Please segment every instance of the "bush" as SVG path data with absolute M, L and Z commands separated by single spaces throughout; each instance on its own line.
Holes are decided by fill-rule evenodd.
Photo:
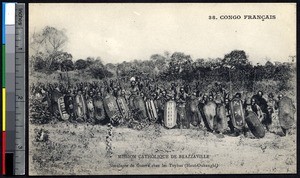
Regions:
M 105 77 L 109 78 L 113 76 L 113 74 L 104 68 L 102 67 L 95 66 L 91 66 L 89 69 L 89 71 L 91 74 L 93 78 L 100 79 L 107 78 Z
M 46 66 L 47 65 L 45 60 L 42 60 L 44 59 L 40 56 L 35 56 L 37 57 L 33 57 L 32 62 L 33 60 L 33 69 L 36 71 L 41 71 L 45 70 Z
M 80 59 L 76 61 L 74 65 L 75 65 L 75 69 L 80 70 L 86 69 L 88 65 L 87 61 L 83 60 L 84 59 Z
M 31 98 L 30 99 L 30 107 L 29 105 L 30 111 L 30 122 L 33 124 L 44 124 L 48 123 L 52 120 L 52 116 L 48 108 L 48 105 L 40 100 L 41 99 Z

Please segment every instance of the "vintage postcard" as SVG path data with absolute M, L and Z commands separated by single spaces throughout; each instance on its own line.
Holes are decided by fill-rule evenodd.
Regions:
M 296 157 L 296 119 L 296 3 L 204 3 L 156 3 L 115 3 L 61 4 L 34 3 L 29 5 L 29 150 L 29 175 L 109 175 L 184 174 L 295 174 L 297 162 Z

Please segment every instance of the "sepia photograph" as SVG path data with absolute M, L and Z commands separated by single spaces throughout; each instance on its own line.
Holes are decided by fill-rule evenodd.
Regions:
M 296 45 L 296 3 L 92 3 L 29 3 L 28 23 L 29 37 L 28 41 L 29 105 L 28 131 L 29 137 L 29 175 L 132 175 L 177 174 L 297 174 L 297 105 L 296 92 L 297 88 Z

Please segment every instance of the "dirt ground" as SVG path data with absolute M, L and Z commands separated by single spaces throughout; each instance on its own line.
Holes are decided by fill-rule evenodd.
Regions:
M 115 127 L 112 128 L 112 136 L 107 135 L 109 126 L 67 123 L 59 122 L 55 124 L 37 125 L 30 125 L 29 132 L 30 141 L 29 148 L 29 175 L 72 175 L 119 174 L 225 174 L 229 173 L 233 174 L 238 173 L 296 173 L 296 128 L 292 128 L 292 134 L 284 137 L 279 136 L 278 122 L 273 121 L 272 133 L 268 132 L 263 139 L 255 139 L 252 134 L 237 136 L 232 136 L 226 135 L 223 139 L 216 134 L 204 131 L 207 129 L 192 128 L 190 129 L 167 129 L 161 126 L 155 125 L 150 125 L 142 130 L 134 130 L 129 128 Z M 39 142 L 35 140 L 36 133 L 34 129 L 40 129 L 43 128 L 49 132 L 49 140 L 45 142 Z M 107 142 L 110 138 L 112 142 Z

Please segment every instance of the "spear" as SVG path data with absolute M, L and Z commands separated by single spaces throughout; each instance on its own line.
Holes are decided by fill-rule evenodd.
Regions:
M 229 68 L 229 81 L 230 79 L 229 83 L 230 81 L 229 87 L 230 85 L 230 98 L 232 98 L 232 87 L 231 74 L 231 69 L 235 68 L 233 67 L 235 66 L 231 66 L 227 67 Z
M 70 83 L 68 74 L 68 70 L 66 68 L 65 72 L 66 71 L 67 78 L 67 82 L 68 88 L 69 90 Z
M 117 71 L 116 72 L 117 76 L 117 80 L 120 87 L 123 88 L 121 85 L 121 83 L 119 79 L 119 65 L 117 65 Z

